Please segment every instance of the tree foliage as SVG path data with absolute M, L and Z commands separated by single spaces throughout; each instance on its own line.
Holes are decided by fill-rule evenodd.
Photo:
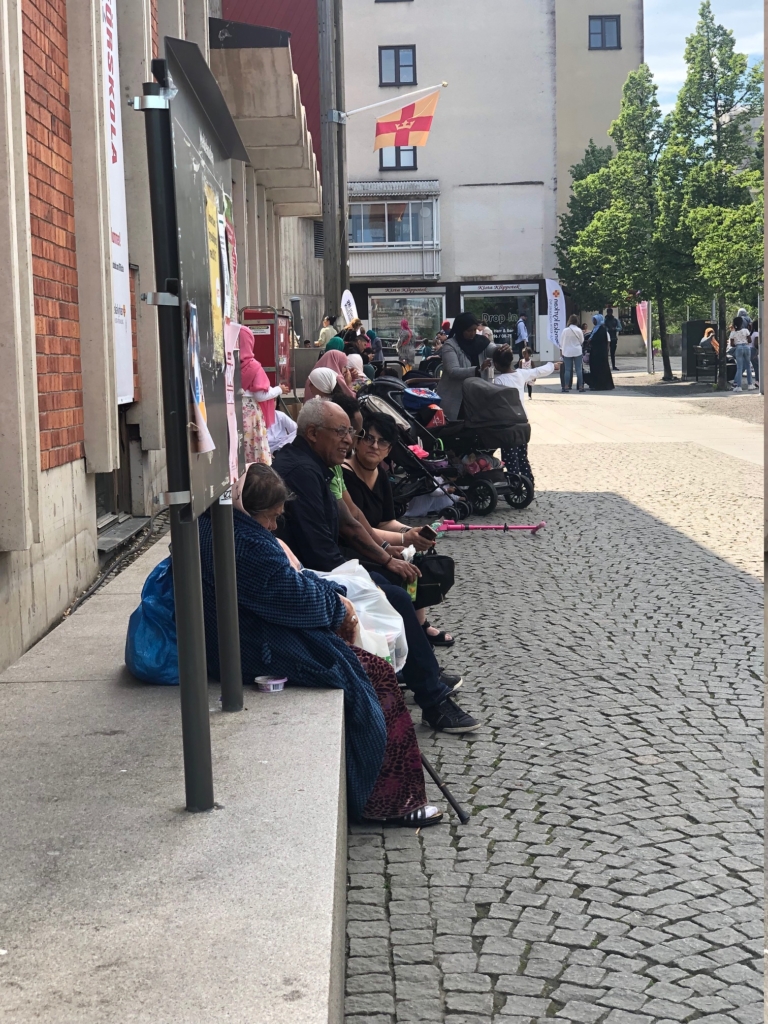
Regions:
M 702 0 L 696 29 L 686 41 L 687 76 L 672 114 L 662 118 L 652 74 L 646 64 L 631 72 L 624 86 L 619 116 L 608 131 L 617 149 L 609 158 L 591 142 L 583 161 L 575 167 L 573 193 L 557 239 L 558 273 L 578 304 L 590 309 L 625 296 L 648 298 L 655 303 L 666 376 L 671 376 L 667 347 L 665 308 L 691 299 L 701 301 L 716 291 L 722 299 L 743 289 L 753 292 L 762 277 L 762 201 L 753 198 L 762 188 L 763 127 L 755 128 L 763 109 L 760 65 L 750 68 L 746 55 L 737 53 L 732 33 L 714 21 L 710 0 Z

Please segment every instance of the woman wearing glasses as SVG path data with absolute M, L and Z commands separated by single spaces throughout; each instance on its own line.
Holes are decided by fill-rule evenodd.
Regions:
M 355 447 L 343 466 L 344 481 L 350 498 L 374 529 L 399 534 L 403 544 L 408 545 L 418 534 L 418 529 L 412 529 L 396 520 L 392 493 L 388 472 L 382 464 L 389 454 L 398 437 L 397 427 L 392 417 L 367 411 L 362 419 L 362 436 L 358 435 L 354 440 Z M 415 603 L 416 614 L 432 646 L 451 647 L 455 641 L 451 635 L 430 625 L 426 616 L 427 603 L 424 599 L 424 592 L 419 594 L 420 580 L 417 586 Z M 423 539 L 419 537 L 420 549 L 426 546 Z

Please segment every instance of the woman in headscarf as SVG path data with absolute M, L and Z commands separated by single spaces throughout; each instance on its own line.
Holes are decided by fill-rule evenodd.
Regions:
M 404 369 L 407 372 L 411 370 L 415 363 L 415 348 L 413 342 L 413 333 L 409 326 L 408 319 L 402 319 L 400 324 L 401 328 L 397 345 L 399 357 L 405 365 Z
M 592 320 L 594 327 L 589 338 L 589 372 L 584 374 L 584 383 L 592 390 L 613 390 L 614 386 L 609 359 L 610 341 L 608 332 L 604 325 L 604 316 L 598 313 L 593 316 Z
M 384 360 L 382 342 L 377 333 L 374 329 L 369 329 L 367 334 L 371 347 L 371 356 L 370 361 L 376 371 L 380 370 L 383 366 Z
M 340 335 L 336 334 L 329 340 L 325 346 L 324 352 L 327 353 L 330 351 L 343 351 L 344 347 L 344 340 Z
M 248 327 L 242 326 L 239 333 L 241 379 L 243 390 L 242 404 L 243 416 L 244 454 L 247 463 L 259 463 L 271 465 L 271 455 L 267 432 L 275 421 L 275 399 L 282 394 L 288 393 L 290 389 L 284 385 L 272 386 L 262 366 L 254 356 L 254 335 Z
M 443 813 L 427 802 L 421 758 L 410 714 L 400 692 L 393 668 L 385 661 L 353 645 L 358 625 L 357 615 L 342 586 L 303 570 L 294 555 L 272 536 L 289 495 L 285 483 L 272 468 L 253 464 L 233 488 L 233 517 L 243 684 L 252 684 L 255 676 L 287 677 L 288 685 L 342 689 L 344 695 L 347 798 L 353 818 L 414 828 L 437 824 Z M 220 672 L 211 520 L 207 511 L 199 519 L 202 578 L 208 670 L 214 679 Z
M 491 356 L 497 346 L 493 343 L 489 343 L 486 337 L 478 331 L 479 319 L 472 312 L 462 312 L 455 320 L 448 339 L 441 349 L 443 370 L 436 389 L 442 400 L 442 409 L 449 420 L 458 420 L 462 402 L 462 390 L 464 380 L 475 376 L 480 377 L 492 364 Z
M 366 381 L 368 378 L 364 370 L 364 362 L 362 354 L 356 353 L 347 354 L 347 362 L 352 375 L 352 383 Z
M 332 350 L 321 357 L 307 379 L 304 390 L 304 402 L 318 396 L 328 398 L 338 386 L 341 393 L 354 397 L 354 392 L 350 386 L 352 378 L 348 365 L 348 358 L 343 352 Z

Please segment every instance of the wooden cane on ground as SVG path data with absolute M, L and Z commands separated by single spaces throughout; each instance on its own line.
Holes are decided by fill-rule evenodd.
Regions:
M 437 772 L 423 753 L 421 753 L 421 759 L 423 766 L 448 802 L 456 813 L 461 823 L 466 824 L 470 819 L 470 815 L 461 807 L 452 794 Z

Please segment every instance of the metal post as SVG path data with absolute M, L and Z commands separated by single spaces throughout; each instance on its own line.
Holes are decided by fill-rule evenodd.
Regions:
M 231 503 L 223 504 L 217 501 L 210 508 L 211 513 L 219 656 L 222 710 L 226 712 L 242 711 L 243 707 L 243 688 L 240 649 L 236 569 L 233 524 L 233 511 Z
M 342 292 L 349 288 L 349 253 L 348 230 L 349 221 L 347 183 L 346 124 L 344 119 L 336 124 L 338 191 L 339 223 L 338 227 L 339 247 L 339 261 L 340 283 Z M 345 98 L 343 38 L 343 19 L 342 0 L 333 0 L 335 37 L 334 62 L 336 101 L 335 108 L 340 111 L 344 111 L 346 107 Z
M 338 87 L 337 82 L 337 31 L 336 0 L 317 0 L 319 39 L 319 61 L 321 124 L 324 259 L 324 288 L 326 311 L 329 315 L 335 315 L 339 309 L 345 276 L 342 269 L 340 206 L 340 176 L 346 172 L 339 165 L 344 148 L 337 135 L 343 130 L 340 120 L 344 108 L 337 106 Z M 346 237 L 347 227 L 345 223 L 343 229 Z
M 172 504 L 170 509 L 171 541 L 179 667 L 186 806 L 189 811 L 208 811 L 214 806 L 207 671 L 198 524 L 181 520 L 181 506 Z M 144 111 L 147 146 L 156 287 L 162 291 L 178 291 L 179 273 L 169 109 L 151 108 Z M 185 384 L 182 321 L 179 306 L 159 305 L 158 312 L 167 470 L 169 491 L 176 494 L 188 492 L 190 488 L 187 435 L 188 403 Z M 154 83 L 144 83 L 144 96 L 162 95 L 161 87 Z
M 763 312 L 764 300 L 762 294 L 758 294 L 758 351 L 759 393 L 765 395 L 764 376 L 764 366 L 763 343 L 764 332 L 763 329 Z

